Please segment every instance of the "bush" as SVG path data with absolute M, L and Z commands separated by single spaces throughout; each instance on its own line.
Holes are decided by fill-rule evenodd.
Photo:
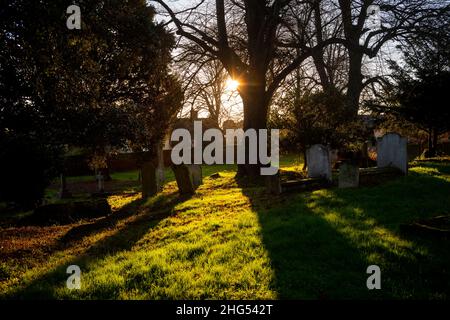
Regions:
M 12 202 L 24 209 L 32 208 L 39 204 L 44 196 L 45 190 L 58 172 L 57 168 L 60 164 L 61 154 L 58 150 L 44 144 L 38 139 L 23 136 L 15 137 L 7 137 L 0 140 L 0 162 L 2 165 L 2 176 L 0 180 L 0 201 Z

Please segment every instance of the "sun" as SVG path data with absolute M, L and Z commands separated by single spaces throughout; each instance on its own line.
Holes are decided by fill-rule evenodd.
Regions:
M 240 82 L 234 79 L 230 78 L 227 81 L 226 86 L 228 90 L 233 91 L 237 90 L 239 88 L 240 84 Z

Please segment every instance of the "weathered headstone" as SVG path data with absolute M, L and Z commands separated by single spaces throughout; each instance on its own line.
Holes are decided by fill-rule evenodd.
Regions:
M 201 165 L 188 165 L 188 167 L 192 176 L 193 183 L 195 188 L 197 188 L 202 185 L 203 182 L 202 169 Z
M 101 171 L 100 170 L 96 177 L 98 185 L 97 188 L 98 186 L 98 192 L 100 193 L 104 193 L 104 177 Z
M 194 194 L 196 189 L 202 184 L 202 172 L 201 165 L 173 165 L 172 169 L 175 175 L 179 191 L 182 194 Z
M 331 164 L 330 153 L 328 148 L 322 145 L 314 145 L 307 150 L 306 154 L 307 158 L 308 172 L 308 178 L 324 178 L 331 182 L 332 176 Z
M 377 164 L 379 168 L 393 167 L 399 169 L 406 175 L 408 172 L 408 166 L 407 143 L 407 139 L 402 137 L 396 133 L 390 133 L 385 135 L 385 136 L 378 140 L 377 147 Z
M 162 191 L 163 185 L 165 179 L 164 174 L 164 163 L 162 149 L 158 143 L 155 148 L 157 149 L 155 158 L 149 161 L 144 162 L 142 166 L 141 174 L 142 184 L 142 197 L 147 198 L 155 195 Z
M 155 166 L 154 162 L 145 162 L 142 166 L 142 197 L 147 198 L 155 195 L 162 190 L 163 179 L 161 177 L 161 173 L 162 169 L 157 166 Z
M 279 171 L 277 174 L 269 176 L 266 177 L 266 187 L 267 193 L 271 194 L 278 195 L 282 193 L 282 188 L 280 175 Z
M 339 173 L 339 188 L 355 188 L 359 187 L 359 167 L 356 165 L 349 162 L 345 162 L 340 166 Z

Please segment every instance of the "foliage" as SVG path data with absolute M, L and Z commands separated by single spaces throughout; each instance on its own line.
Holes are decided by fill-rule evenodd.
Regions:
M 331 89 L 327 91 L 309 92 L 302 95 L 298 94 L 296 90 L 292 90 L 279 101 L 278 105 L 283 107 L 282 113 L 278 108 L 271 116 L 272 126 L 287 129 L 288 133 L 285 139 L 293 146 L 298 146 L 303 152 L 308 147 L 315 144 L 329 145 L 334 148 L 338 148 L 349 147 L 360 142 L 365 140 L 369 135 L 362 123 L 359 119 L 354 117 L 345 105 L 345 97 L 337 90 Z
M 401 48 L 404 56 L 404 62 L 401 66 L 397 61 L 390 61 L 390 67 L 393 72 L 392 81 L 385 86 L 384 97 L 372 105 L 372 109 L 377 112 L 387 114 L 387 119 L 392 121 L 392 117 L 395 117 L 399 126 L 406 127 L 411 124 L 429 135 L 429 148 L 432 153 L 436 151 L 438 139 L 440 135 L 450 130 L 450 111 L 446 102 L 450 85 L 450 43 L 449 39 L 450 31 L 448 21 L 443 25 L 436 26 L 424 36 L 418 36 L 410 39 L 408 43 Z
M 153 151 L 155 143 L 163 138 L 170 123 L 180 106 L 182 95 L 178 80 L 170 72 L 171 51 L 174 45 L 173 36 L 164 29 L 163 25 L 154 22 L 154 9 L 148 6 L 144 0 L 121 1 L 115 0 L 78 1 L 81 11 L 82 30 L 68 30 L 66 26 L 66 11 L 72 0 L 46 0 L 42 1 L 22 0 L 10 0 L 2 6 L 0 21 L 0 136 L 29 138 L 29 144 L 39 142 L 40 150 L 53 149 L 69 146 L 84 147 L 96 155 L 105 155 L 119 148 L 128 147 L 139 150 L 148 149 Z M 10 154 L 11 159 L 17 159 L 16 155 Z
M 4 169 L 1 179 L 0 186 L 0 201 L 12 202 L 25 208 L 31 208 L 40 202 L 44 195 L 45 190 L 60 167 L 61 153 L 59 149 L 51 149 L 51 147 L 27 136 L 10 136 L 1 138 L 0 161 Z

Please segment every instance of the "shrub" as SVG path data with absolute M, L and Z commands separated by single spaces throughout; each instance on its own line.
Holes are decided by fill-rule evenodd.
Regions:
M 22 136 L 16 136 L 14 137 L 7 137 L 0 139 L 0 162 L 2 165 L 2 176 L 0 180 L 0 201 L 12 202 L 21 207 L 28 209 L 34 207 L 39 204 L 44 196 L 46 188 L 57 173 L 57 168 L 60 163 L 60 151 L 43 143 L 39 139 Z

